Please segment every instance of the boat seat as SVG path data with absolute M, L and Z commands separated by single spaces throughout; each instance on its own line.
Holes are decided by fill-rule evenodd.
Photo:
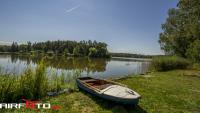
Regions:
M 106 88 L 114 84 L 104 84 L 102 85 L 94 85 L 94 87 L 101 90 Z
M 94 82 L 98 80 L 93 79 L 89 79 L 87 80 L 82 80 L 87 83 L 90 82 Z

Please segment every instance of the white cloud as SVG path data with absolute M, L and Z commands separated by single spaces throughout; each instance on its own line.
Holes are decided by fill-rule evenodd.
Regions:
M 11 45 L 12 43 L 12 42 L 0 41 L 0 45 Z
M 27 42 L 22 42 L 12 41 L 12 42 L 10 41 L 0 41 L 0 45 L 12 45 L 13 42 L 15 42 L 19 43 L 18 44 L 18 45 L 21 44 L 27 44 Z
M 66 10 L 66 13 L 69 13 L 79 8 L 80 6 L 81 5 L 76 5 L 78 6 L 75 6 L 71 8 Z

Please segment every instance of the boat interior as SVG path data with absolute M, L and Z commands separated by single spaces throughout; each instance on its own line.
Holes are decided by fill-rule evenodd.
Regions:
M 92 77 L 82 77 L 84 78 L 80 78 L 78 79 L 85 83 L 89 85 L 90 86 L 94 87 L 100 90 L 102 90 L 112 85 L 113 85 L 113 83 L 103 80 L 91 78 Z

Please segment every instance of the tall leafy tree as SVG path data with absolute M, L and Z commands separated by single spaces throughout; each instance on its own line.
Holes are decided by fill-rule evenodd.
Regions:
M 31 42 L 29 40 L 27 43 L 27 51 L 31 51 Z
M 80 48 L 81 47 L 77 46 L 73 49 L 73 55 L 78 56 L 82 55 L 80 53 Z
M 11 52 L 18 52 L 18 46 L 17 42 L 13 42 L 11 46 Z
M 197 62 L 200 62 L 200 40 L 197 40 L 192 43 L 190 45 L 189 50 L 188 48 L 186 55 L 187 53 L 187 56 Z
M 89 57 L 97 57 L 98 53 L 97 55 L 97 49 L 93 47 L 89 48 Z
M 178 55 L 184 57 L 188 57 L 186 53 L 191 46 L 189 45 L 192 43 L 196 40 L 200 39 L 200 0 L 179 0 L 179 1 L 176 8 L 169 9 L 168 14 L 168 18 L 167 18 L 165 23 L 163 24 L 162 25 L 163 32 L 161 34 L 160 32 L 160 37 L 159 42 L 161 46 L 161 49 L 165 51 L 166 54 L 173 54 Z

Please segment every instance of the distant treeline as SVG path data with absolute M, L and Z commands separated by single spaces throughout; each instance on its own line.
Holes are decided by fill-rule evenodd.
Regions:
M 36 54 L 41 53 L 45 53 L 51 55 L 57 54 L 62 55 L 67 55 L 65 56 L 71 55 L 76 56 L 80 56 L 99 57 L 108 57 L 110 56 L 107 49 L 107 44 L 103 42 L 91 41 L 92 40 L 87 41 L 83 41 L 85 40 L 79 42 L 75 41 L 63 41 L 57 40 L 59 41 L 55 41 L 37 42 L 33 43 L 29 42 L 26 43 L 28 44 L 18 44 L 17 42 L 13 42 L 12 45 L 0 45 L 0 52 L 10 52 L 17 53 L 15 52 L 27 53 Z
M 140 58 L 151 58 L 154 56 L 150 55 L 144 55 L 138 54 L 124 53 L 110 53 L 112 57 L 127 57 Z

